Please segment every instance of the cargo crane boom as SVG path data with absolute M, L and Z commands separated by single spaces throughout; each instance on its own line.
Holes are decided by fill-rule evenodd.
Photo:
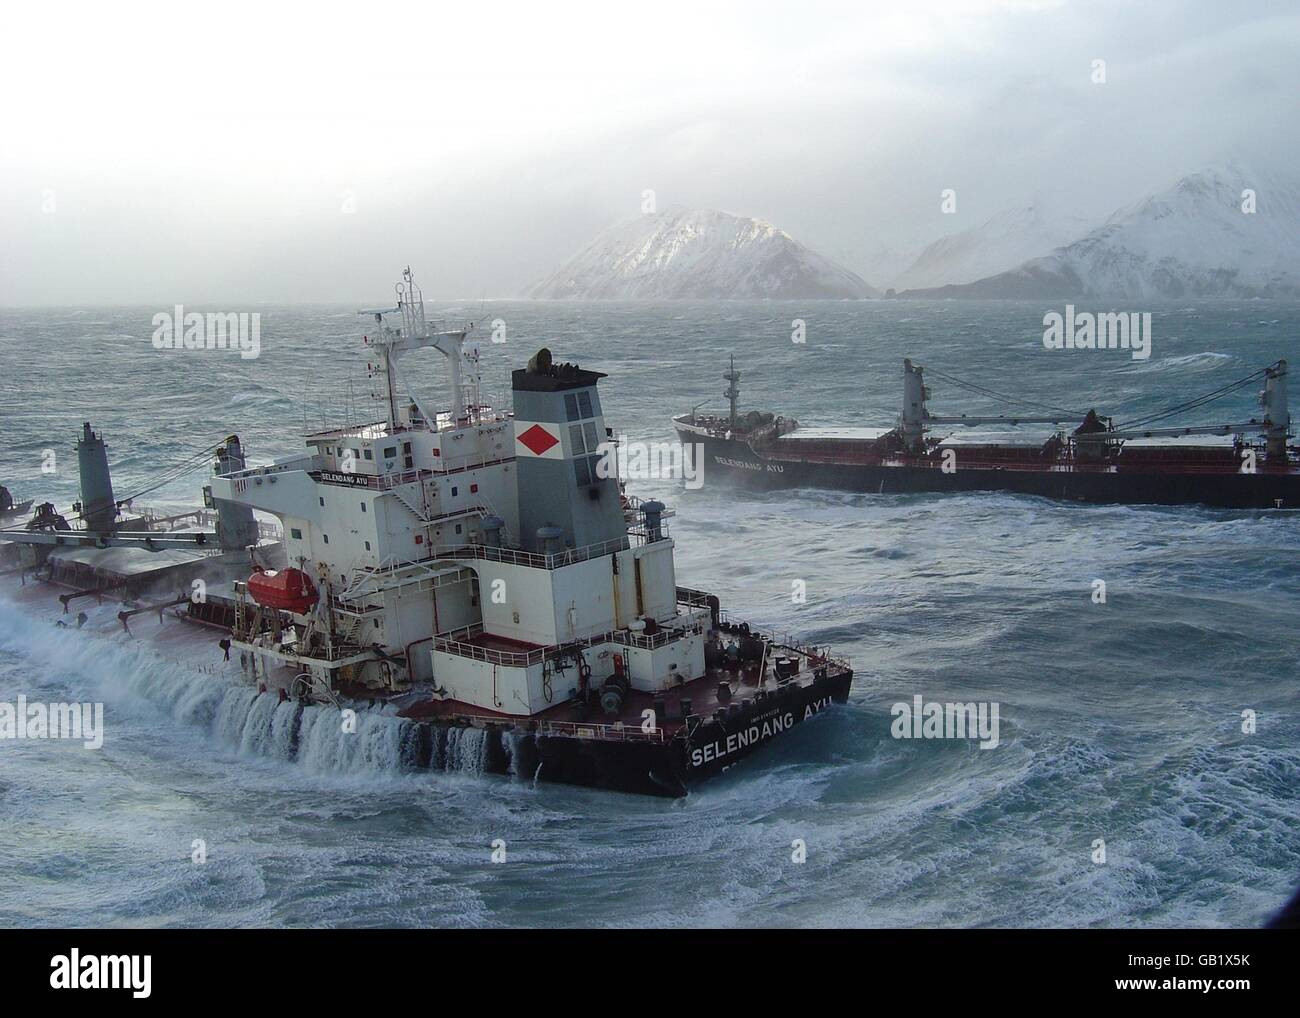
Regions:
M 1285 462 L 1291 422 L 1286 389 L 1287 362 L 1280 360 L 1266 368 L 1181 404 L 1115 426 L 1111 418 L 1092 416 L 1094 430 L 1083 428 L 1091 442 L 1121 442 L 1128 439 L 1201 435 L 1239 435 L 1262 434 L 1266 437 L 1266 451 L 1270 458 Z M 945 416 L 931 415 L 926 406 L 930 391 L 924 380 L 924 368 L 904 359 L 904 397 L 901 430 L 907 449 L 919 453 L 924 447 L 926 430 L 931 425 L 1042 424 L 1062 425 L 1074 423 L 1089 424 L 1090 413 L 1043 406 L 1009 396 L 941 374 L 941 378 L 968 390 L 1003 402 L 1039 407 L 1053 412 L 1041 415 L 967 415 Z M 1144 426 L 1209 404 L 1262 379 L 1265 387 L 1258 396 L 1265 413 L 1262 419 L 1238 423 L 1173 427 L 1148 427 Z

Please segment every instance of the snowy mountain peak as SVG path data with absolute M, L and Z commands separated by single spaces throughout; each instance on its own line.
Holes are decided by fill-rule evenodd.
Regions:
M 610 227 L 553 274 L 532 287 L 530 296 L 547 299 L 851 298 L 875 296 L 875 291 L 857 275 L 798 243 L 788 233 L 765 221 L 717 211 L 674 207 L 661 212 L 638 216 Z
M 1026 206 L 1004 210 L 978 225 L 941 238 L 929 244 L 909 267 L 898 278 L 895 284 L 900 289 L 967 283 L 1010 269 L 1031 258 L 1045 254 L 1084 235 L 1098 220 L 1053 212 L 1049 205 L 1040 200 Z
M 923 292 L 927 295 L 990 297 L 1081 296 L 1147 298 L 1286 296 L 1300 295 L 1300 186 L 1289 180 L 1230 166 L 1191 173 L 1162 191 L 1116 211 L 1102 225 L 1069 244 L 1006 271 L 971 282 Z

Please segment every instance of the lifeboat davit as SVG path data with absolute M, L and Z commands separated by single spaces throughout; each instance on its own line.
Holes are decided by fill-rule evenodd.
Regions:
M 258 572 L 250 576 L 247 582 L 248 594 L 260 605 L 297 614 L 305 614 L 319 599 L 318 591 L 308 574 L 292 567 L 283 570 Z

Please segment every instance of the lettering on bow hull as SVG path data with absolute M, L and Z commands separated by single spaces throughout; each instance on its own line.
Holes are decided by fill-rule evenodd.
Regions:
M 620 740 L 577 733 L 556 734 L 538 726 L 503 721 L 475 727 L 449 720 L 423 720 L 419 725 L 409 764 L 417 769 L 465 770 L 630 793 L 682 797 L 701 782 L 733 766 L 800 723 L 826 712 L 833 704 L 846 702 L 853 675 L 849 669 L 836 669 L 823 676 L 791 681 L 722 711 L 722 717 L 701 718 L 662 740 Z

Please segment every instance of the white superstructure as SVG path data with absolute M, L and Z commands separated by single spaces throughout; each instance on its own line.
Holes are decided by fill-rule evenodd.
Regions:
M 671 540 L 658 502 L 635 506 L 623 497 L 618 480 L 596 469 L 608 439 L 596 386 L 600 374 L 551 362 L 546 350 L 513 376 L 514 414 L 480 403 L 476 353 L 467 330 L 437 331 L 427 325 L 421 297 L 406 271 L 395 308 L 371 312 L 376 326 L 367 338 L 384 419 L 307 435 L 305 455 L 211 478 L 212 497 L 275 515 L 284 527 L 286 560 L 293 573 L 284 604 L 264 595 L 268 574 L 241 583 L 238 620 L 232 640 L 247 670 L 268 688 L 329 699 L 335 691 L 365 687 L 390 692 L 426 685 L 431 697 L 514 717 L 536 714 L 578 696 L 596 697 L 614 713 L 629 688 L 654 693 L 703 675 L 708 608 L 678 606 Z M 447 360 L 452 390 L 451 407 L 434 408 L 404 394 L 401 357 L 420 348 L 436 348 Z

